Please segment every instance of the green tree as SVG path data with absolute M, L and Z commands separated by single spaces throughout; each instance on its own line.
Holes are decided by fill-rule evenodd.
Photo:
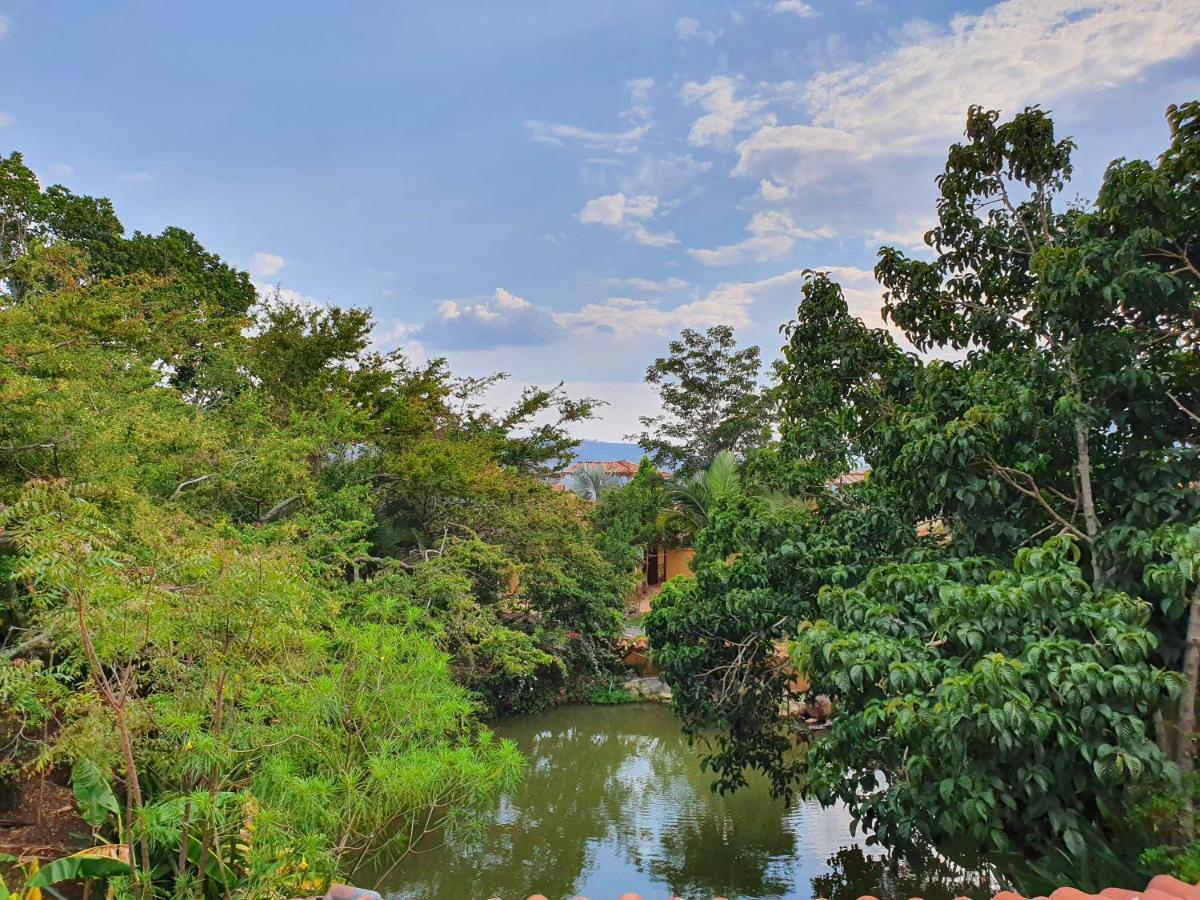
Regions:
M 667 481 L 646 456 L 642 458 L 636 475 L 625 485 L 604 492 L 589 513 L 591 524 L 597 536 L 597 546 L 619 571 L 631 571 L 641 566 L 647 547 L 664 537 L 657 521 L 665 502 Z
M 717 506 L 697 538 L 696 580 L 667 586 L 647 621 L 647 632 L 689 730 L 717 735 L 710 760 L 723 786 L 737 786 L 746 767 L 766 770 L 780 792 L 798 788 L 826 799 L 841 798 L 890 841 L 935 840 L 1033 851 L 1057 842 L 1080 854 L 1089 833 L 1111 834 L 1107 813 L 1174 778 L 1155 739 L 1186 772 L 1191 766 L 1194 689 L 1161 665 L 1190 667 L 1187 595 L 1178 578 L 1181 545 L 1162 538 L 1164 525 L 1185 534 L 1200 512 L 1197 485 L 1197 216 L 1195 168 L 1200 103 L 1170 109 L 1171 145 L 1156 162 L 1113 162 L 1093 206 L 1058 208 L 1073 149 L 1036 108 L 1003 123 L 995 112 L 971 109 L 965 142 L 952 147 L 939 185 L 938 224 L 928 235 L 934 259 L 912 259 L 885 247 L 878 263 L 888 316 L 918 349 L 967 351 L 961 359 L 923 362 L 899 352 L 888 336 L 849 320 L 836 287 L 818 273 L 809 278 L 777 375 L 782 440 L 749 461 L 751 475 L 808 500 L 794 509 L 750 498 Z M 804 730 L 778 717 L 792 690 L 778 649 L 789 640 L 814 689 L 832 693 L 837 713 L 830 741 L 808 747 Z M 872 470 L 864 484 L 825 491 L 822 480 L 861 458 Z M 954 779 L 937 779 L 924 760 L 942 759 L 953 746 Z M 1158 725 L 1178 697 L 1176 738 Z M 1014 810 L 1005 799 L 1035 791 Z
M 807 271 L 801 291 L 802 297 L 795 318 L 782 329 L 786 342 L 776 371 L 781 377 L 771 394 L 779 410 L 781 439 L 779 449 L 792 491 L 821 487 L 827 480 L 860 464 L 878 444 L 876 428 L 903 395 L 916 361 L 899 350 L 888 331 L 868 328 L 860 319 L 850 314 L 841 289 L 826 273 Z
M 16 154 L 0 161 L 0 334 L 0 690 L 0 787 L 65 764 L 90 773 L 81 801 L 100 838 L 129 845 L 131 885 L 138 894 L 296 896 L 319 893 L 332 877 L 378 855 L 381 866 L 399 858 L 424 831 L 468 817 L 520 774 L 520 755 L 479 723 L 483 713 L 535 709 L 605 671 L 632 577 L 608 561 L 572 499 L 552 492 L 542 477 L 570 453 L 566 427 L 592 410 L 559 390 L 529 390 L 511 410 L 494 414 L 461 402 L 462 388 L 442 359 L 422 365 L 369 349 L 370 312 L 356 309 L 305 309 L 272 296 L 257 307 L 250 281 L 180 229 L 125 238 L 107 202 L 40 187 Z
M 664 411 L 660 416 L 641 417 L 642 434 L 628 436 L 647 450 L 656 465 L 688 474 L 705 469 L 720 450 L 727 450 L 740 457 L 770 439 L 771 421 L 766 398 L 759 383 L 761 361 L 758 347 L 737 348 L 732 327 L 715 325 L 703 333 L 687 328 L 668 345 L 668 355 L 657 359 L 646 371 L 645 381 L 656 388 Z

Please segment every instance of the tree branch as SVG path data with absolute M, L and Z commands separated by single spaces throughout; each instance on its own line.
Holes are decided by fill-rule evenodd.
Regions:
M 1179 410 L 1196 423 L 1200 424 L 1200 415 L 1185 407 L 1175 395 L 1168 391 L 1166 395 Z
M 218 477 L 220 473 L 212 473 L 195 478 L 183 481 L 176 487 L 170 499 L 174 500 L 178 498 L 182 492 L 188 488 Z
M 271 524 L 284 516 L 290 511 L 292 507 L 302 499 L 301 495 L 293 495 L 278 503 L 261 516 L 259 520 L 259 525 Z
M 986 457 L 985 460 L 992 470 L 1013 489 L 1037 502 L 1065 531 L 1090 544 L 1092 539 L 1080 530 L 1058 512 L 1049 502 L 1033 477 L 1027 473 L 1000 464 L 991 457 Z M 1059 492 L 1055 491 L 1060 496 L 1064 496 Z

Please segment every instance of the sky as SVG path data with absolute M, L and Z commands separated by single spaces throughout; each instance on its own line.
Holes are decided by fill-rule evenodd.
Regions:
M 880 292 L 870 273 L 881 243 L 920 253 L 920 236 L 932 224 L 936 177 L 972 103 L 1012 113 L 1034 103 L 1053 112 L 1059 132 L 1078 141 L 1071 196 L 1092 197 L 1107 163 L 1117 157 L 1154 158 L 1166 145 L 1165 107 L 1200 96 L 1200 19 L 1191 0 L 750 0 L 716 3 L 659 0 L 460 2 L 75 2 L 0 0 L 0 153 L 19 149 L 42 180 L 112 199 L 126 228 L 154 232 L 179 224 L 229 261 L 250 271 L 256 284 L 308 302 L 374 308 L 376 345 L 425 359 L 444 355 L 459 374 L 512 373 L 494 402 L 510 400 L 524 384 L 554 385 L 610 403 L 577 436 L 618 441 L 657 407 L 643 371 L 681 329 L 727 324 L 774 359 L 808 267 L 833 271 L 856 315 L 879 326 Z

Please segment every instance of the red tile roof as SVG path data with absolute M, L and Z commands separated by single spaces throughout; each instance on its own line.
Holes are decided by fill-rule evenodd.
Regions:
M 564 474 L 573 474 L 586 466 L 601 466 L 606 474 L 630 478 L 634 477 L 637 473 L 640 464 L 625 460 L 616 461 L 578 461 L 564 470 Z
M 827 483 L 827 487 L 842 487 L 860 483 L 868 477 L 869 470 L 865 469 L 858 469 L 836 476 Z

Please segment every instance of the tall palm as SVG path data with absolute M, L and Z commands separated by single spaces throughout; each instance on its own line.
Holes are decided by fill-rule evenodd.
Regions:
M 666 504 L 658 516 L 658 525 L 664 532 L 692 538 L 707 525 L 709 512 L 718 501 L 738 496 L 743 493 L 743 485 L 738 460 L 731 451 L 723 450 L 718 452 L 706 470 L 694 474 L 682 482 L 669 484 L 666 495 Z

